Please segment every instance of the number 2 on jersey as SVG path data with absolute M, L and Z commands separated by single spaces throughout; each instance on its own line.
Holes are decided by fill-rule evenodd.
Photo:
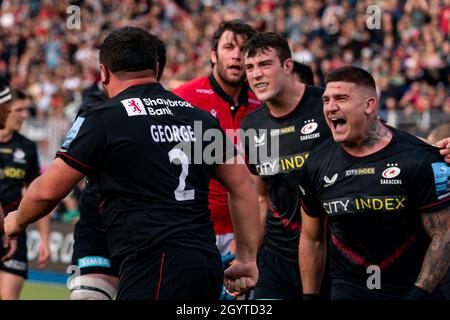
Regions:
M 189 172 L 189 161 L 187 155 L 181 150 L 176 148 L 172 148 L 168 153 L 170 163 L 174 163 L 174 159 L 178 159 L 181 165 L 182 169 L 179 178 L 179 183 L 177 187 L 174 191 L 174 194 L 177 201 L 182 201 L 193 200 L 195 197 L 195 189 L 188 190 L 184 190 L 186 186 L 186 178 Z

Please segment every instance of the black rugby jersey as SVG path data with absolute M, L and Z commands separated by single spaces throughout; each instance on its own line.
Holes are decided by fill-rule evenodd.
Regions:
M 279 118 L 273 117 L 266 105 L 249 114 L 241 123 L 241 127 L 244 131 L 244 136 L 241 140 L 244 144 L 246 157 L 250 170 L 253 174 L 261 176 L 268 187 L 269 198 L 270 202 L 267 214 L 265 234 L 263 242 L 264 248 L 282 259 L 297 263 L 298 259 L 298 244 L 300 224 L 299 200 L 300 196 L 298 184 L 298 173 L 302 168 L 312 148 L 332 135 L 323 117 L 322 104 L 323 88 L 307 86 L 304 95 L 295 109 L 286 116 Z M 271 153 L 272 148 L 276 153 Z
M 306 195 L 302 199 L 302 205 L 308 215 L 315 216 L 327 214 L 331 233 L 330 256 L 330 271 L 333 278 L 352 280 L 365 285 L 369 275 L 366 269 L 371 265 L 377 265 L 381 271 L 381 289 L 405 289 L 413 285 L 419 274 L 424 256 L 430 241 L 423 227 L 420 214 L 428 212 L 436 212 L 450 205 L 450 168 L 444 161 L 437 149 L 406 133 L 387 127 L 394 133 L 391 141 L 384 149 L 365 157 L 354 157 L 345 152 L 342 147 L 331 139 L 325 142 L 313 151 L 302 173 L 301 186 Z
M 69 131 L 57 156 L 74 168 L 86 174 L 97 186 L 101 199 L 100 204 L 103 223 L 106 229 L 108 246 L 113 257 L 131 252 L 154 248 L 164 245 L 173 245 L 197 248 L 216 253 L 215 239 L 209 215 L 207 195 L 210 177 L 215 164 L 210 159 L 205 160 L 205 155 L 212 154 L 215 160 L 235 156 L 234 147 L 229 140 L 217 140 L 228 144 L 220 150 L 207 146 L 212 138 L 202 139 L 202 135 L 208 130 L 225 137 L 216 119 L 209 114 L 193 107 L 187 102 L 165 90 L 159 83 L 132 86 L 114 97 L 89 109 L 78 117 Z
M 0 201 L 6 214 L 7 213 L 17 209 L 22 197 L 22 188 L 32 182 L 35 178 L 39 176 L 40 169 L 36 143 L 28 139 L 19 133 L 15 132 L 9 142 L 0 142 L 1 169 L 0 176 Z

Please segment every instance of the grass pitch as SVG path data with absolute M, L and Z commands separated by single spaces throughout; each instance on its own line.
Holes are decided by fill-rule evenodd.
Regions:
M 23 289 L 20 296 L 20 300 L 69 300 L 70 296 L 70 292 L 65 285 L 55 285 L 44 283 L 26 281 Z

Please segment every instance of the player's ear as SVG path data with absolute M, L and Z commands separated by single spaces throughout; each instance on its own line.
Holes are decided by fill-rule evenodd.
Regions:
M 102 84 L 107 84 L 109 82 L 110 74 L 109 75 L 110 70 L 103 64 L 100 64 L 100 75 Z
M 283 66 L 283 67 L 286 73 L 293 73 L 293 62 L 292 58 L 288 58 L 284 61 Z
M 214 50 L 212 50 L 211 53 L 211 60 L 212 64 L 216 65 L 214 64 L 216 64 L 218 59 L 217 58 L 217 52 Z
M 365 103 L 365 113 L 367 114 L 371 114 L 375 112 L 376 112 L 377 102 L 377 100 L 374 96 L 366 98 Z

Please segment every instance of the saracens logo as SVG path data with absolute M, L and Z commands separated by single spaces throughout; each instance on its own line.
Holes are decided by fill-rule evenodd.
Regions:
M 300 130 L 302 134 L 300 137 L 300 139 L 301 141 L 313 139 L 321 137 L 320 136 L 320 132 L 314 132 L 317 130 L 318 126 L 314 119 L 312 119 L 304 121 L 305 125 Z
M 386 168 L 382 173 L 382 175 L 383 179 L 380 179 L 380 184 L 388 184 L 392 185 L 394 184 L 401 185 L 403 180 L 399 179 L 393 179 L 396 178 L 401 173 L 401 169 L 399 168 L 397 163 L 388 163 Z
M 400 174 L 401 170 L 402 169 L 398 168 L 398 164 L 396 163 L 392 163 L 394 164 L 387 164 L 388 168 L 385 169 L 382 173 L 383 178 L 390 179 L 397 177 Z
M 314 132 L 317 129 L 318 125 L 314 120 L 315 119 L 311 119 L 311 120 L 304 121 L 307 123 L 302 127 L 301 132 L 303 134 L 310 134 Z

